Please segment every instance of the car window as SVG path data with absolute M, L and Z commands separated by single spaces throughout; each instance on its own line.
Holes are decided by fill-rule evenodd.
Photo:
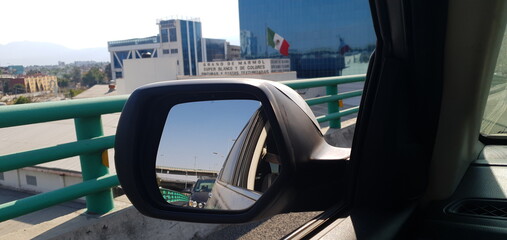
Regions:
M 254 154 L 256 143 L 265 123 L 265 119 L 263 116 L 262 111 L 259 111 L 253 115 L 249 122 L 245 126 L 245 127 L 239 135 L 226 159 L 224 166 L 218 178 L 221 181 L 236 186 L 246 188 L 247 186 L 247 178 L 246 174 L 240 174 L 249 172 L 245 168 L 251 165 L 243 161 L 247 160 L 251 161 Z
M 501 46 L 493 76 L 486 106 L 481 126 L 481 134 L 487 136 L 491 136 L 507 138 L 507 29 L 504 34 Z
M 215 182 L 215 180 L 201 180 L 203 181 L 198 181 L 194 187 L 194 192 L 211 192 L 212 189 Z

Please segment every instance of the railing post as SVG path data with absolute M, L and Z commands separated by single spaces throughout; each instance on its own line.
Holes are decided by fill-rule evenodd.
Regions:
M 98 152 L 94 153 L 81 155 L 80 159 L 83 181 L 94 179 L 107 175 L 109 172 L 108 166 L 106 166 L 102 159 L 102 152 Z M 100 115 L 92 117 L 80 118 L 74 118 L 77 140 L 83 140 L 103 136 L 103 129 Z M 103 214 L 113 209 L 113 198 L 111 189 L 110 189 L 86 196 L 87 212 L 93 214 Z
M 332 101 L 334 102 L 329 102 L 327 103 L 328 107 L 328 114 L 339 112 L 339 105 L 338 101 Z M 326 87 L 326 95 L 334 95 L 338 94 L 338 89 L 337 85 L 329 85 L 327 86 Z M 330 128 L 341 128 L 341 119 L 339 118 L 335 120 L 330 120 L 329 123 Z

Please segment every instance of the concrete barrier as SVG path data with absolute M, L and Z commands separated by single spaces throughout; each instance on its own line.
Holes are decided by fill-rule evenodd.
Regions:
M 147 217 L 138 212 L 131 204 L 125 196 L 115 198 L 115 210 L 104 215 L 96 216 L 85 214 L 83 209 L 67 215 L 4 235 L 0 237 L 0 239 L 63 239 L 67 240 L 80 239 L 94 239 L 190 239 L 205 239 L 210 234 L 223 228 L 223 225 L 215 224 L 205 224 L 181 222 L 162 220 Z

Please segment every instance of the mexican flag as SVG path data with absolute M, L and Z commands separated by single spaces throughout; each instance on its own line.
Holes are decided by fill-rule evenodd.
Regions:
M 280 54 L 285 55 L 283 56 L 288 56 L 289 43 L 282 37 L 269 28 L 267 28 L 267 37 L 268 45 L 278 50 L 279 50 Z

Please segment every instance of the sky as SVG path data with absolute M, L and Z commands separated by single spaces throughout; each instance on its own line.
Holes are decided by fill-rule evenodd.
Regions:
M 185 103 L 174 106 L 170 111 L 162 134 L 160 144 L 158 149 L 156 166 L 160 166 L 193 169 L 203 169 L 220 170 L 234 142 L 248 121 L 260 106 L 260 102 L 253 100 L 222 100 L 218 101 L 208 101 Z
M 73 49 L 107 47 L 107 41 L 153 36 L 158 33 L 157 19 L 186 18 L 200 18 L 202 25 L 203 38 L 218 38 L 225 39 L 235 45 L 239 45 L 239 27 L 238 0 L 221 0 L 217 1 L 201 0 L 158 1 L 154 0 L 133 1 L 105 0 L 70 1 L 66 0 L 17 0 L 2 2 L 2 11 L 0 15 L 0 28 L 3 32 L 0 36 L 0 44 L 4 45 L 8 43 L 24 41 L 54 43 Z

